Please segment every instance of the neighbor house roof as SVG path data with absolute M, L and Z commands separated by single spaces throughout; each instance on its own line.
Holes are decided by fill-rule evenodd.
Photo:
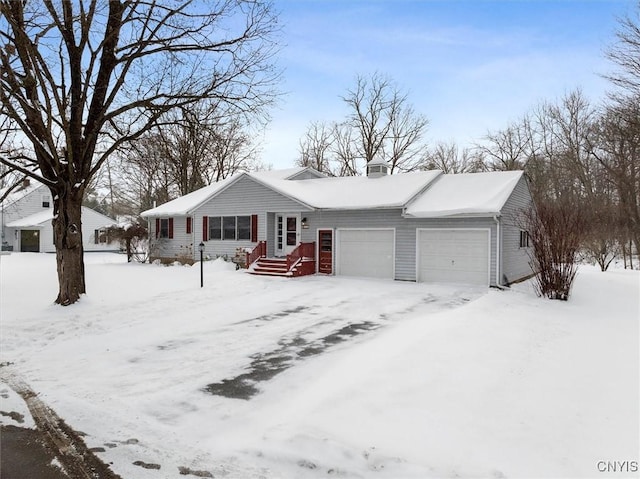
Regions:
M 43 227 L 45 223 L 50 222 L 53 218 L 53 208 L 48 208 L 33 214 L 16 220 L 6 224 L 7 227 L 12 228 L 39 228 Z M 108 226 L 116 222 L 112 219 L 90 208 L 82 206 L 82 214 L 86 216 L 86 214 L 91 213 L 95 215 L 99 215 L 105 218 L 104 226 Z
M 506 171 L 502 172 L 491 172 L 441 175 L 425 192 L 409 204 L 405 211 L 406 216 L 426 218 L 431 217 L 484 215 L 490 214 L 495 215 L 499 214 L 517 184 L 523 175 L 523 171 Z
M 12 228 L 39 228 L 43 227 L 46 222 L 52 220 L 53 216 L 52 212 L 52 208 L 49 208 L 36 213 L 23 218 L 18 219 L 14 221 L 7 223 L 6 226 Z
M 39 189 L 46 187 L 43 184 L 31 181 L 28 186 L 20 186 L 13 189 L 8 195 L 3 202 L 6 207 L 12 204 L 25 197 L 29 194 Z M 0 191 L 0 197 L 4 196 L 4 195 L 8 188 L 2 188 Z

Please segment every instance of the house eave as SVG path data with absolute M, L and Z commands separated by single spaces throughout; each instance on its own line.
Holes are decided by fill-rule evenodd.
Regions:
M 445 213 L 447 212 L 421 215 L 413 215 L 403 212 L 402 216 L 405 218 L 414 219 L 445 219 L 443 218 L 452 219 L 479 218 L 490 218 L 499 217 L 502 215 L 501 212 L 488 212 L 466 213 Z

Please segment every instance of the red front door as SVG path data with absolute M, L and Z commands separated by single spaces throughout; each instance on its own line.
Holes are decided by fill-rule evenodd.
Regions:
M 318 234 L 319 236 L 319 262 L 318 269 L 319 273 L 332 274 L 333 246 L 333 230 L 319 230 Z

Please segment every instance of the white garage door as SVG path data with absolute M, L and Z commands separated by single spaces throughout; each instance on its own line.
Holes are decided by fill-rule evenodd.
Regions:
M 337 274 L 348 276 L 386 278 L 393 279 L 394 263 L 394 230 L 349 230 L 339 229 L 337 234 L 338 247 L 337 252 Z
M 418 230 L 418 281 L 429 282 L 446 282 L 467 283 L 489 285 L 489 230 L 458 229 L 458 230 L 450 229 L 446 230 Z

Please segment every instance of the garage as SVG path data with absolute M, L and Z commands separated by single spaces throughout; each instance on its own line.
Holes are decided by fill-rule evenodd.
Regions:
M 336 267 L 337 275 L 394 279 L 394 244 L 395 230 L 389 229 L 338 229 L 337 234 L 337 244 Z
M 418 281 L 425 282 L 447 282 L 489 285 L 489 249 L 490 229 L 423 229 L 418 231 L 417 250 L 417 265 Z

